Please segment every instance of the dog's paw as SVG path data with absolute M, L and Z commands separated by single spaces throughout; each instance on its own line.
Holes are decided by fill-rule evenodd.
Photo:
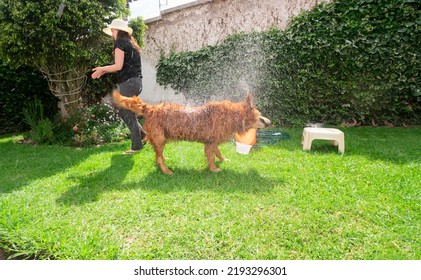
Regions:
M 170 169 L 166 168 L 167 169 L 162 169 L 162 172 L 165 174 L 169 175 L 173 175 L 173 173 Z
M 215 173 L 223 171 L 221 169 L 217 168 L 211 168 L 210 171 Z

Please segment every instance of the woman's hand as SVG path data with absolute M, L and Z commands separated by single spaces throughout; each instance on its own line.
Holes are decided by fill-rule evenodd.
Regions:
M 116 47 L 115 52 L 115 63 L 111 65 L 93 68 L 92 71 L 94 71 L 91 76 L 94 79 L 100 78 L 103 75 L 107 73 L 112 73 L 120 71 L 123 67 L 124 61 L 124 55 L 125 55 L 124 51 Z
M 106 72 L 104 68 L 105 67 L 97 67 L 91 70 L 94 71 L 91 76 L 93 78 L 91 79 L 96 79 L 100 78 L 103 74 L 107 73 Z

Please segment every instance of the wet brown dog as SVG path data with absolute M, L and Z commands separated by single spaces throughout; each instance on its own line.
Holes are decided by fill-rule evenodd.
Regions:
M 144 117 L 144 122 L 143 127 L 147 133 L 147 137 L 154 149 L 156 154 L 156 162 L 163 172 L 167 174 L 172 174 L 172 172 L 164 163 L 164 159 L 163 152 L 166 142 L 170 140 L 180 140 L 200 142 L 205 144 L 205 153 L 210 171 L 215 172 L 220 171 L 215 164 L 215 156 L 221 161 L 225 161 L 218 147 L 219 144 L 230 140 L 234 132 L 243 133 L 251 128 L 264 128 L 270 125 L 270 120 L 262 116 L 258 110 L 254 107 L 251 95 L 248 95 L 243 102 L 235 103 L 229 101 L 217 102 L 212 102 L 196 107 L 192 107 L 175 104 L 171 104 L 164 103 L 155 105 L 151 105 L 144 102 L 139 98 L 135 96 L 131 98 L 121 96 L 119 92 L 115 91 L 113 93 L 114 102 L 117 106 L 128 109 L 134 112 L 138 115 Z

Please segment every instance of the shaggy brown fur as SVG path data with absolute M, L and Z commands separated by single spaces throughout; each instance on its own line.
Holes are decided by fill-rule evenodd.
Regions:
M 218 147 L 219 144 L 230 140 L 234 132 L 243 133 L 251 128 L 264 128 L 271 124 L 267 118 L 262 117 L 259 111 L 254 107 L 251 95 L 248 95 L 243 102 L 235 103 L 229 101 L 217 102 L 211 102 L 198 107 L 190 107 L 177 104 L 170 104 L 164 103 L 155 105 L 151 105 L 144 102 L 139 98 L 135 96 L 131 98 L 121 96 L 119 92 L 114 91 L 113 96 L 116 106 L 128 109 L 134 112 L 138 115 L 144 117 L 144 122 L 143 127 L 147 133 L 147 137 L 154 149 L 156 154 L 156 162 L 163 172 L 167 174 L 172 174 L 172 172 L 164 163 L 163 149 L 167 141 L 172 140 L 180 140 L 200 142 L 205 144 L 205 153 L 210 171 L 215 172 L 220 171 L 215 164 L 215 156 L 221 161 L 225 161 Z

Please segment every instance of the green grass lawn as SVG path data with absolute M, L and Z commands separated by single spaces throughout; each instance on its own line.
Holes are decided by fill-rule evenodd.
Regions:
M 345 133 L 346 151 L 342 157 L 328 141 L 314 140 L 311 152 L 303 152 L 300 144 L 302 129 L 282 129 L 292 137 L 269 146 L 254 148 L 249 155 L 237 154 L 231 142 L 221 145 L 221 153 L 230 160 L 219 164 L 223 171 L 215 174 L 207 171 L 202 144 L 183 142 L 168 143 L 165 151 L 169 168 L 175 172 L 173 176 L 163 175 L 155 165 L 152 148 L 148 144 L 141 153 L 128 157 L 120 154 L 130 146 L 128 142 L 87 149 L 79 149 L 57 146 L 34 146 L 15 143 L 21 135 L 9 135 L 0 137 L 0 246 L 14 258 L 93 259 L 339 259 L 421 259 L 421 128 L 373 128 L 359 127 L 342 129 Z

